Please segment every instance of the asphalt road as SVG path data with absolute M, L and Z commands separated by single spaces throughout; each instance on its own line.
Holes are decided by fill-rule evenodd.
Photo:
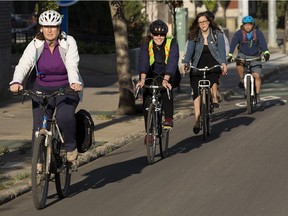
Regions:
M 0 207 L 1 216 L 65 215 L 134 216 L 177 216 L 232 216 L 286 216 L 288 211 L 287 201 L 288 197 L 288 154 L 287 135 L 288 109 L 286 102 L 288 96 L 286 75 L 280 75 L 274 78 L 274 82 L 263 87 L 263 106 L 250 115 L 246 114 L 246 108 L 241 106 L 242 100 L 238 98 L 220 103 L 222 108 L 215 112 L 213 118 L 213 132 L 207 141 L 203 142 L 201 134 L 196 137 L 192 131 L 194 121 L 193 116 L 176 122 L 171 135 L 171 143 L 169 151 L 169 157 L 163 160 L 159 159 L 154 165 L 147 165 L 145 146 L 141 137 L 121 148 L 80 168 L 78 172 L 73 174 L 73 179 L 70 197 L 62 200 L 58 200 L 55 192 L 53 183 L 50 183 L 49 199 L 46 208 L 40 211 L 34 209 L 30 192 Z

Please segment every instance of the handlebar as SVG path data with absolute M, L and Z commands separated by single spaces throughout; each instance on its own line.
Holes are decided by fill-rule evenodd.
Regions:
M 256 56 L 258 57 L 250 58 L 243 58 L 237 57 L 233 60 L 236 62 L 243 62 L 243 63 L 256 61 L 260 61 L 265 62 L 265 60 L 264 56 Z
M 165 88 L 165 87 L 157 85 L 153 85 L 154 84 L 150 85 L 144 85 L 143 88 L 145 88 L 155 90 L 164 90 Z M 135 91 L 134 94 L 134 98 L 137 99 L 138 97 L 139 92 L 140 90 L 140 86 L 138 86 Z M 168 99 L 170 100 L 170 91 L 167 87 L 166 91 L 167 90 Z
M 17 92 L 12 94 L 15 96 L 19 95 L 28 96 L 37 101 L 39 101 L 41 99 L 45 99 L 49 100 L 49 99 L 54 97 L 58 95 L 76 94 L 78 93 L 74 91 L 74 90 L 69 87 L 65 87 L 67 88 L 62 88 L 56 91 L 51 94 L 46 94 L 42 92 L 38 91 L 28 90 L 30 89 L 22 90 L 21 90 Z
M 190 65 L 190 69 L 191 68 L 195 70 L 201 72 L 205 72 L 203 71 L 207 72 L 212 70 L 216 68 L 221 68 L 219 69 L 223 70 L 223 67 L 220 65 L 215 65 L 209 68 L 207 66 L 203 68 L 198 68 L 192 65 Z

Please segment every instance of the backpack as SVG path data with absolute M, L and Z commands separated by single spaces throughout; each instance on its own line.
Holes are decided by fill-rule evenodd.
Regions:
M 242 30 L 242 40 L 241 45 L 245 43 L 248 43 L 246 36 L 247 32 L 242 29 L 241 32 Z M 256 42 L 257 43 L 258 42 L 257 39 L 256 28 L 254 28 L 253 31 L 253 37 L 250 39 Z
M 225 44 L 225 50 L 226 56 L 228 56 L 230 49 L 230 45 L 229 40 L 226 35 L 221 28 L 221 33 L 223 33 L 224 40 Z M 217 38 L 218 38 L 217 34 L 217 30 L 213 30 L 212 33 L 212 38 L 215 44 L 217 45 Z
M 78 152 L 83 153 L 87 151 L 91 146 L 94 141 L 94 123 L 92 118 L 89 112 L 83 109 L 81 109 L 75 114 L 76 122 L 76 132 L 77 148 Z

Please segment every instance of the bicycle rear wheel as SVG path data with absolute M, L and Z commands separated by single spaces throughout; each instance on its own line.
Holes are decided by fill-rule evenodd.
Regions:
M 57 170 L 55 174 L 55 180 L 56 190 L 59 197 L 60 198 L 64 198 L 68 196 L 69 192 L 70 185 L 71 181 L 71 166 L 69 162 L 67 162 L 66 157 L 66 150 L 62 149 L 59 148 L 59 152 L 56 156 L 55 160 L 57 163 Z M 61 143 L 58 144 L 60 144 L 59 146 L 60 148 Z
M 203 140 L 206 140 L 207 136 L 207 120 L 206 118 L 207 114 L 206 116 L 207 110 L 207 101 L 206 94 L 205 90 L 203 90 L 200 97 L 202 98 L 200 98 L 201 108 L 200 106 L 201 114 L 201 120 L 203 135 Z
M 47 149 L 44 145 L 45 139 L 45 137 L 41 135 L 40 137 L 35 138 L 33 151 L 32 160 L 31 183 L 32 181 L 32 194 L 34 205 L 36 209 L 40 209 L 44 208 L 46 203 L 48 191 L 49 182 L 50 178 L 50 173 L 46 166 L 47 154 Z M 37 166 L 40 162 L 42 165 L 42 169 L 40 170 Z
M 155 109 L 155 105 L 151 104 L 150 103 L 147 119 L 147 123 L 146 134 L 147 132 L 146 141 L 147 155 L 147 159 L 149 164 L 153 164 L 155 159 L 156 151 L 156 145 L 159 144 L 159 138 L 157 135 L 158 131 L 157 130 L 156 113 Z
M 251 114 L 253 110 L 252 109 L 253 103 L 253 99 L 251 93 L 251 81 L 249 77 L 250 76 L 247 76 L 245 82 L 246 80 L 246 97 L 247 109 L 247 113 L 250 114 Z

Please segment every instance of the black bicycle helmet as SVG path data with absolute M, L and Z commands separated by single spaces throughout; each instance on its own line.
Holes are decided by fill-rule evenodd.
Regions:
M 151 33 L 154 34 L 167 34 L 168 30 L 168 28 L 167 24 L 163 21 L 159 19 L 154 21 L 150 24 L 150 28 L 149 28 Z

